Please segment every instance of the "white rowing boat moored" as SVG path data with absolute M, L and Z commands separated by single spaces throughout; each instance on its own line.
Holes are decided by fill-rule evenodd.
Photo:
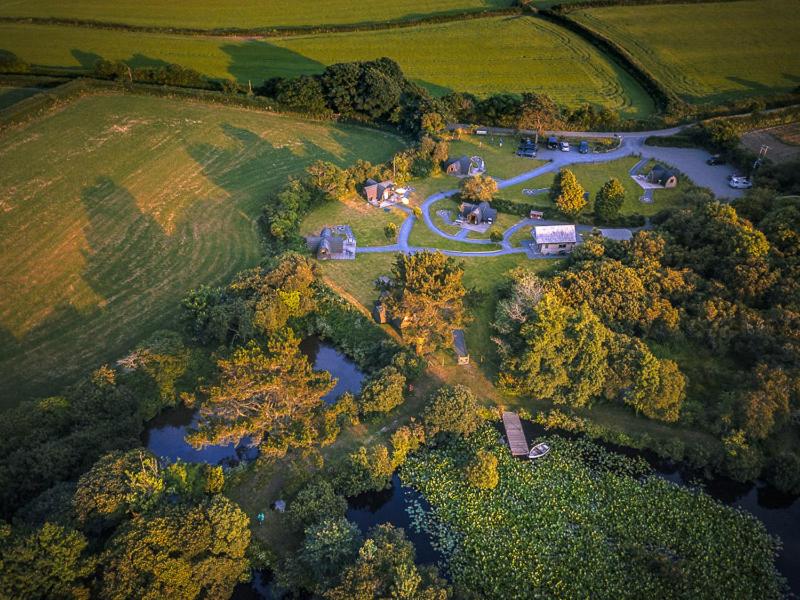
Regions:
M 543 443 L 539 443 L 532 447 L 528 455 L 528 459 L 536 459 L 542 457 L 547 454 L 550 450 L 549 444 Z

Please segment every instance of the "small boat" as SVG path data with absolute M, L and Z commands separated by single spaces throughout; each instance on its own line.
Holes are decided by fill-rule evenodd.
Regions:
M 549 444 L 543 443 L 539 443 L 532 447 L 528 455 L 528 459 L 535 459 L 540 458 L 546 455 L 550 450 Z

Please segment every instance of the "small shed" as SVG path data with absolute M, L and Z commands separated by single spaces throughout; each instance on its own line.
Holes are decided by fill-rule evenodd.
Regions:
M 385 304 L 379 300 L 375 302 L 372 313 L 372 315 L 375 321 L 380 324 L 386 324 L 388 320 L 387 310 Z
M 457 359 L 457 363 L 460 365 L 468 365 L 470 362 L 470 357 L 467 348 L 464 331 L 460 329 L 453 330 L 453 344 Z
M 573 249 L 577 242 L 577 237 L 575 226 L 570 224 L 558 225 L 537 226 L 533 228 L 533 236 L 539 253 L 544 255 L 565 254 L 570 253 Z
M 544 213 L 543 211 L 531 210 L 529 216 L 530 219 L 535 220 L 542 220 L 544 217 Z
M 647 182 L 662 186 L 665 188 L 672 188 L 676 187 L 678 182 L 677 177 L 677 173 L 660 164 L 656 164 L 647 176 Z

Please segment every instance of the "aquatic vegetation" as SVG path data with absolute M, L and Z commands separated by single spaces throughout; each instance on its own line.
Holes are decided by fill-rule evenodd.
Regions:
M 721 504 L 700 490 L 684 488 L 654 476 L 645 462 L 609 452 L 587 440 L 571 440 L 549 435 L 545 441 L 553 448 L 546 458 L 535 462 L 516 460 L 497 441 L 497 430 L 488 425 L 467 439 L 456 439 L 436 448 L 429 448 L 410 457 L 400 471 L 403 482 L 420 490 L 431 505 L 431 513 L 426 515 L 418 502 L 408 508 L 414 525 L 430 532 L 437 550 L 445 556 L 454 585 L 483 598 L 581 597 L 604 598 L 634 598 L 781 597 L 784 584 L 773 564 L 780 541 L 768 535 L 761 523 L 748 513 Z M 463 464 L 480 449 L 496 454 L 501 481 L 495 489 L 475 489 L 464 480 Z

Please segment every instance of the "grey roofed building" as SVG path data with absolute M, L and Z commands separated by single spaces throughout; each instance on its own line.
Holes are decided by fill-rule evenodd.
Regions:
M 488 202 L 485 201 L 478 204 L 473 204 L 464 202 L 460 205 L 459 212 L 459 216 L 461 220 L 469 224 L 476 225 L 483 223 L 493 223 L 497 215 L 497 210 L 492 208 Z
M 671 188 L 677 186 L 677 173 L 660 164 L 656 164 L 648 174 L 646 178 L 648 182 L 664 186 L 666 188 Z
M 334 259 L 355 259 L 357 243 L 351 228 L 345 224 L 332 227 L 327 227 L 323 228 L 318 236 L 311 236 L 307 238 L 307 243 L 309 248 L 319 260 Z
M 381 182 L 377 182 L 372 179 L 368 179 L 364 184 L 364 194 L 367 200 L 371 202 L 380 202 L 388 199 L 392 194 L 395 187 L 395 183 L 388 180 Z
M 538 252 L 544 255 L 565 254 L 571 252 L 577 242 L 577 237 L 575 226 L 570 224 L 556 225 L 537 226 L 533 228 L 532 234 L 537 247 Z
M 469 173 L 471 161 L 469 157 L 465 156 L 460 156 L 462 157 L 448 159 L 444 164 L 446 173 L 453 175 L 466 175 Z
M 453 330 L 453 344 L 459 366 L 469 364 L 470 360 L 469 353 L 467 352 L 467 348 L 464 331 L 460 329 Z
M 629 229 L 620 228 L 610 229 L 605 229 L 601 228 L 599 231 L 604 238 L 619 241 L 626 241 L 632 239 L 633 235 L 632 231 Z
M 538 243 L 574 243 L 578 240 L 574 225 L 547 225 L 545 226 L 538 226 L 534 227 L 534 237 Z

